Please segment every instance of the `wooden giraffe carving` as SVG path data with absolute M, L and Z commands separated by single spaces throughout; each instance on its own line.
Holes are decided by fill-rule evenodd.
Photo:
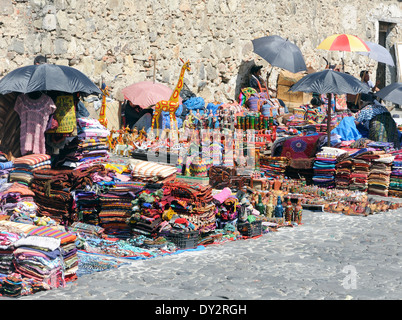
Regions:
M 183 63 L 183 64 L 178 82 L 169 100 L 163 100 L 158 102 L 155 106 L 155 111 L 152 120 L 151 131 L 156 127 L 158 136 L 159 132 L 159 118 L 163 110 L 169 112 L 170 120 L 170 130 L 178 129 L 175 113 L 179 106 L 179 96 L 180 92 L 183 87 L 183 78 L 186 70 L 190 71 L 190 61 L 185 62 L 181 59 L 180 59 Z
M 102 95 L 102 103 L 99 115 L 99 121 L 103 126 L 107 128 L 108 121 L 106 117 L 106 97 L 109 96 L 109 92 L 108 87 L 103 81 L 102 84 L 101 90 L 103 94 Z

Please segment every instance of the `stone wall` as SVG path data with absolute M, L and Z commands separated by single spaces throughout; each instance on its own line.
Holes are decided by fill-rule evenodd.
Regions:
M 276 34 L 288 39 L 300 47 L 307 65 L 316 71 L 325 67 L 324 57 L 334 63 L 340 63 L 342 57 L 345 63 L 345 71 L 357 76 L 360 69 L 369 67 L 375 74 L 376 62 L 355 53 L 330 52 L 315 49 L 324 38 L 335 33 L 350 33 L 372 42 L 378 42 L 379 21 L 395 23 L 386 43 L 392 51 L 395 42 L 402 42 L 402 11 L 401 2 L 396 0 L 357 0 L 353 1 L 335 0 L 314 0 L 306 1 L 284 0 L 272 1 L 264 0 L 86 0 L 0 0 L 0 77 L 22 65 L 32 64 L 34 57 L 39 54 L 45 54 L 51 63 L 69 65 L 82 71 L 99 85 L 102 77 L 111 89 L 111 96 L 118 101 L 123 100 L 121 89 L 135 82 L 153 79 L 155 70 L 156 81 L 162 82 L 173 88 L 176 84 L 181 66 L 180 58 L 192 61 L 192 71 L 185 74 L 185 82 L 193 92 L 207 101 L 225 101 L 235 99 L 251 64 L 256 62 L 265 66 L 265 72 L 272 68 L 252 52 L 251 40 L 258 37 Z M 275 67 L 270 78 L 274 87 L 279 70 Z

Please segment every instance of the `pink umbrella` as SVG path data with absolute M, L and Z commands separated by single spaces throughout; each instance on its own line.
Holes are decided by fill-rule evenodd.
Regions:
M 163 84 L 151 81 L 145 81 L 141 82 L 135 83 L 121 90 L 125 99 L 131 101 L 134 105 L 138 105 L 143 108 L 147 108 L 154 105 L 158 102 L 162 100 L 169 100 L 173 92 L 172 89 Z M 182 100 L 179 96 L 179 103 L 182 104 Z

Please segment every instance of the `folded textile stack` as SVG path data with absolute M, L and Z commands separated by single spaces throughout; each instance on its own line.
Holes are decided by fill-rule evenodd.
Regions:
M 112 235 L 119 238 L 126 238 L 132 235 L 131 229 L 127 222 L 131 215 L 132 203 L 135 197 L 132 192 L 119 191 L 111 189 L 111 190 L 104 192 L 99 195 L 99 202 L 100 206 L 99 213 L 100 226 L 104 229 L 106 234 Z
M 77 168 L 90 163 L 98 163 L 109 159 L 108 151 L 109 147 L 108 142 L 108 136 L 110 135 L 110 131 L 100 124 L 98 120 L 90 118 L 77 118 L 77 136 L 61 151 L 57 161 L 57 165 L 60 166 L 72 168 Z
M 7 220 L 0 220 L 0 229 L 6 231 L 15 233 L 20 234 L 24 237 L 28 232 L 37 227 L 38 226 L 32 225 L 34 224 L 29 224 L 14 222 Z
M 164 211 L 164 208 L 162 200 L 163 196 L 163 189 L 160 189 L 153 191 L 146 189 L 138 193 L 138 194 L 135 200 L 132 201 L 132 214 L 129 220 L 129 223 L 131 227 L 133 232 L 149 236 L 157 234 L 158 229 L 162 222 L 162 215 Z
M 10 297 L 16 297 L 29 295 L 41 291 L 50 289 L 48 285 L 47 285 L 41 281 L 38 281 L 31 278 L 22 277 L 21 274 L 14 272 L 8 275 L 0 275 L 0 296 L 2 295 Z
M 216 208 L 213 202 L 212 189 L 211 185 L 205 185 L 192 183 L 174 182 L 171 182 L 164 184 L 164 194 L 165 196 L 163 200 L 172 208 L 175 213 L 191 222 L 196 227 L 199 232 L 204 233 L 212 231 L 216 228 Z
M 9 274 L 13 272 L 13 254 L 14 248 L 13 243 L 22 237 L 22 234 L 3 230 L 0 226 L 0 273 L 5 274 Z
M 29 215 L 36 212 L 36 205 L 34 201 L 34 194 L 26 185 L 16 182 L 11 183 L 6 183 L 1 186 L 0 191 L 0 196 L 1 202 L 0 207 L 2 215 L 8 216 L 8 220 L 12 216 L 17 220 L 19 219 L 24 220 L 31 224 L 32 219 Z
M 13 244 L 15 248 L 13 253 L 14 257 L 13 262 L 15 270 L 23 276 L 44 282 L 52 288 L 64 287 L 65 283 L 63 271 L 63 261 L 60 249 L 60 240 L 55 238 L 38 236 L 28 236 L 17 240 Z
M 73 206 L 73 195 L 68 191 L 71 187 L 71 177 L 70 179 L 71 170 L 63 170 L 47 169 L 45 170 L 39 170 L 35 172 L 31 185 L 32 190 L 35 194 L 35 201 L 38 207 L 38 211 L 39 215 L 49 217 L 60 224 L 68 225 L 77 220 L 76 219 L 75 212 L 72 210 Z
M 188 221 L 197 226 L 197 230 L 201 233 L 207 233 L 212 231 L 216 229 L 216 205 L 211 203 L 206 205 L 202 207 L 196 207 L 192 209 L 189 213 L 184 216 Z
M 401 197 L 402 195 L 402 150 L 392 151 L 391 153 L 394 158 L 391 169 L 389 189 L 389 196 L 397 197 Z
M 353 170 L 350 176 L 349 190 L 363 191 L 367 191 L 368 183 L 368 179 L 370 164 L 370 162 L 366 160 L 358 158 L 352 158 L 353 166 Z
M 390 182 L 390 178 L 392 170 L 392 163 L 395 157 L 391 156 L 387 158 L 385 157 L 379 159 L 375 159 L 372 161 L 368 178 L 368 188 L 367 192 L 368 194 L 384 196 L 387 197 L 388 195 L 388 190 Z
M 314 174 L 313 179 L 313 183 L 321 187 L 332 188 L 336 186 L 335 180 L 336 172 L 336 164 L 341 161 L 348 157 L 348 152 L 344 150 L 336 148 L 328 147 L 323 147 L 321 151 L 317 153 L 313 166 Z
M 193 207 L 202 207 L 210 203 L 213 199 L 212 192 L 212 188 L 210 185 L 206 185 L 194 183 L 187 183 L 176 181 L 164 183 L 164 192 L 165 196 L 168 195 L 189 205 Z
M 3 183 L 8 182 L 8 178 L 9 174 L 12 170 L 14 166 L 13 162 L 8 159 L 7 155 L 0 151 L 0 185 Z
M 376 141 L 372 141 L 367 144 L 368 149 L 369 148 L 373 148 L 377 150 L 382 150 L 386 153 L 392 153 L 394 150 L 395 152 L 394 143 L 392 142 L 386 142 Z
M 14 181 L 29 186 L 33 178 L 33 174 L 37 171 L 43 169 L 51 169 L 51 159 L 50 155 L 44 154 L 30 154 L 17 158 L 12 162 L 14 162 L 14 166 L 13 170 L 9 173 L 9 181 L 12 182 Z
M 27 237 L 33 236 L 42 237 L 49 237 L 60 241 L 60 248 L 61 254 L 63 261 L 63 271 L 64 281 L 68 282 L 76 279 L 76 274 L 78 270 L 78 259 L 76 243 L 75 242 L 77 238 L 76 234 L 71 232 L 66 231 L 55 227 L 40 226 L 30 230 L 27 234 Z
M 289 164 L 289 159 L 285 157 L 279 157 L 261 156 L 260 159 L 260 170 L 264 172 L 265 176 L 270 177 L 277 179 L 279 178 L 283 178 L 285 174 L 286 168 Z
M 22 295 L 23 285 L 23 283 L 21 275 L 16 273 L 12 273 L 5 277 L 0 277 L 0 296 L 3 295 L 10 297 L 18 297 Z
M 128 167 L 130 171 L 131 169 L 132 180 L 136 181 L 151 182 L 155 182 L 162 183 L 174 180 L 178 169 L 174 166 L 167 165 L 154 162 L 138 160 L 134 159 L 130 159 L 128 162 Z
M 350 159 L 346 159 L 339 162 L 335 164 L 336 171 L 335 180 L 336 188 L 342 189 L 346 189 L 349 187 L 350 181 L 350 177 L 352 173 L 353 169 L 353 163 L 352 159 L 348 158 Z
M 37 205 L 33 202 L 29 202 L 22 201 L 18 202 L 12 213 L 10 217 L 10 221 L 24 223 L 33 224 L 46 223 L 48 222 L 43 221 L 43 222 L 38 220 L 40 219 L 37 217 Z M 54 223 L 52 222 L 48 221 L 50 222 L 49 223 Z
M 95 191 L 90 191 L 76 190 L 74 193 L 74 200 L 76 204 L 77 216 L 78 221 L 94 225 L 99 225 L 99 212 L 100 206 L 98 196 Z
M 337 162 L 337 157 L 336 155 L 323 152 L 318 152 L 316 158 L 313 165 L 314 175 L 312 179 L 314 184 L 320 187 L 324 187 L 331 188 L 335 187 L 335 177 L 336 171 L 335 166 Z

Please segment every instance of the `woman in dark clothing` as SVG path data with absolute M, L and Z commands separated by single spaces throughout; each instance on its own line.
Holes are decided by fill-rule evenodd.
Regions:
M 254 88 L 257 92 L 265 92 L 268 94 L 268 98 L 270 96 L 268 90 L 269 90 L 275 93 L 278 92 L 274 89 L 268 88 L 267 83 L 263 80 L 261 76 L 261 72 L 262 66 L 259 66 L 255 65 L 251 68 L 250 73 L 249 87 Z M 284 109 L 286 114 L 287 112 L 288 114 L 288 109 L 286 105 L 281 99 L 277 99 L 280 104 Z
M 124 113 L 126 126 L 128 125 L 130 129 L 133 129 L 136 125 L 139 131 L 143 127 L 145 127 L 145 130 L 148 130 L 148 118 L 152 119 L 153 110 L 151 108 L 147 109 L 143 109 L 139 106 L 137 105 L 133 105 L 130 101 L 126 100 L 123 106 Z M 140 120 L 141 118 L 141 122 L 140 124 Z
M 255 65 L 251 68 L 250 73 L 250 75 L 249 86 L 253 88 L 259 92 L 267 92 L 267 87 L 265 82 L 262 78 L 261 76 L 261 72 L 262 66 L 259 66 Z

